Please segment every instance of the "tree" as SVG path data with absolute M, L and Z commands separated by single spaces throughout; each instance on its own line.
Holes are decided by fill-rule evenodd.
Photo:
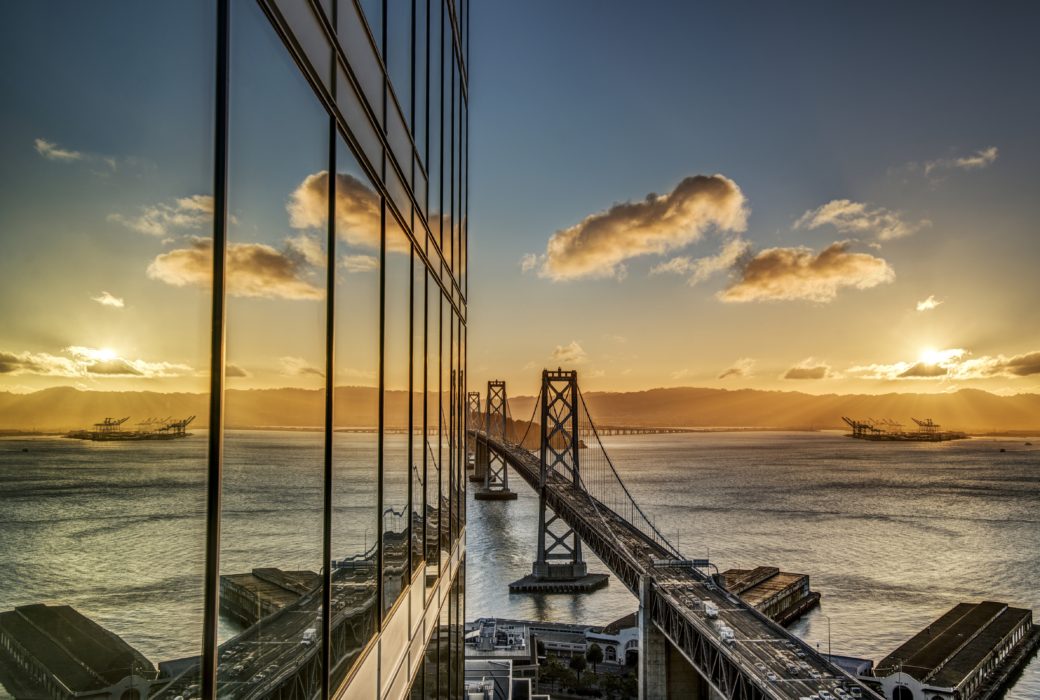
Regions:
M 586 660 L 592 665 L 594 673 L 598 672 L 597 669 L 598 663 L 603 661 L 604 656 L 602 648 L 596 643 L 592 643 L 589 647 L 585 655 Z
M 584 656 L 579 654 L 572 656 L 569 663 L 569 667 L 575 671 L 577 680 L 580 685 L 581 674 L 587 666 L 586 660 Z

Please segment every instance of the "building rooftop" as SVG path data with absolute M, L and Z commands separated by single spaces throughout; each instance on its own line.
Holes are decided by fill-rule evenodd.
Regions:
M 1028 610 L 1010 608 L 1006 603 L 985 601 L 978 603 L 959 603 L 890 654 L 877 665 L 875 672 L 876 676 L 888 676 L 901 671 L 924 683 L 938 687 L 957 687 L 993 649 L 999 641 L 1032 613 Z
M 0 631 L 14 639 L 41 667 L 46 668 L 55 679 L 74 693 L 106 688 L 129 676 L 131 665 L 139 676 L 155 678 L 155 669 L 151 662 L 118 636 L 82 615 L 70 606 L 49 606 L 40 604 L 17 607 L 12 611 L 0 613 Z

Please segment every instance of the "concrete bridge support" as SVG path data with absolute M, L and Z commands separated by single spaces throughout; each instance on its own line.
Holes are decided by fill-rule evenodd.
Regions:
M 640 601 L 639 616 L 640 642 L 638 672 L 639 676 L 639 700 L 724 700 L 723 696 L 716 692 L 657 627 L 649 620 L 644 603 L 648 597 L 650 581 L 642 578 L 640 585 Z

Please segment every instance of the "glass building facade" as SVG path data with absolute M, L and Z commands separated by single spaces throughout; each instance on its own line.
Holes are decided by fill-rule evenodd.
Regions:
M 231 698 L 454 698 L 462 696 L 465 544 L 465 445 L 468 158 L 468 3 L 464 0 L 233 0 L 151 3 L 111 0 L 98 3 L 18 3 L 0 8 L 3 107 L 0 111 L 0 624 L 0 697 Z

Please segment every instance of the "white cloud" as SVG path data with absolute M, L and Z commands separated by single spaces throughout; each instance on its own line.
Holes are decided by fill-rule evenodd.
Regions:
M 738 271 L 738 277 L 732 284 L 717 295 L 720 300 L 727 302 L 740 302 L 787 300 L 806 300 L 818 302 L 828 302 L 834 299 L 841 288 L 865 289 L 893 281 L 896 274 L 884 259 L 865 253 L 849 252 L 850 241 L 835 242 L 817 254 L 805 247 L 765 249 L 747 260 Z
M 673 258 L 652 268 L 651 274 L 673 273 L 682 275 L 691 274 L 687 284 L 693 286 L 708 279 L 713 274 L 731 269 L 747 258 L 751 250 L 751 244 L 739 238 L 734 238 L 724 244 L 718 253 L 714 255 L 695 259 L 683 256 Z
M 887 209 L 845 199 L 838 199 L 829 202 L 815 209 L 806 211 L 794 224 L 795 228 L 815 229 L 825 225 L 831 225 L 840 232 L 853 234 L 858 236 L 871 235 L 882 241 L 905 237 L 932 225 L 926 218 L 916 222 L 906 221 L 901 214 Z
M 965 380 L 998 377 L 1014 378 L 1040 374 L 1040 350 L 1013 356 L 998 355 L 973 357 L 967 350 L 960 348 L 951 348 L 938 351 L 929 351 L 914 361 L 901 361 L 888 364 L 881 363 L 851 367 L 849 373 L 868 379 L 892 380 L 917 379 Z
M 49 160 L 65 162 L 77 161 L 84 158 L 84 154 L 77 151 L 62 148 L 56 144 L 41 138 L 37 138 L 34 142 L 35 149 L 40 155 Z
M 988 167 L 996 161 L 999 153 L 997 147 L 991 146 L 980 150 L 966 156 L 938 159 L 926 162 L 923 167 L 924 173 L 927 177 L 937 171 L 956 169 L 963 170 L 983 169 Z
M 309 263 L 306 256 L 290 245 L 281 251 L 262 243 L 233 243 L 228 245 L 226 261 L 228 293 L 238 297 L 275 298 L 298 300 L 323 299 L 325 294 L 324 288 L 313 281 L 317 274 L 315 267 Z M 187 248 L 176 249 L 158 255 L 146 269 L 149 277 L 177 287 L 192 286 L 210 287 L 212 283 L 212 244 L 208 239 L 194 237 Z
M 286 356 L 279 359 L 283 374 L 293 376 L 303 376 L 310 375 L 324 377 L 324 372 L 312 365 L 302 358 L 290 356 Z
M 72 378 L 126 376 L 157 378 L 180 376 L 194 372 L 191 367 L 184 364 L 125 358 L 111 349 L 80 346 L 69 346 L 62 350 L 63 355 L 26 352 L 17 353 L 0 351 L 0 374 L 52 376 Z
M 532 271 L 537 267 L 539 263 L 538 256 L 532 253 L 528 253 L 521 258 L 520 262 L 521 272 L 526 273 Z
M 573 340 L 568 345 L 557 345 L 551 354 L 551 358 L 553 361 L 565 364 L 579 364 L 583 362 L 587 359 L 587 354 L 577 341 Z
M 540 266 L 539 275 L 554 280 L 563 280 L 587 277 L 606 277 L 623 278 L 627 271 L 624 264 L 629 259 L 646 255 L 659 255 L 682 247 L 698 240 L 712 227 L 722 231 L 740 232 L 746 228 L 747 211 L 743 194 L 735 182 L 721 175 L 698 176 L 684 178 L 671 193 L 664 195 L 650 194 L 641 201 L 615 204 L 610 209 L 592 214 L 574 226 L 555 232 L 548 242 L 545 254 L 539 258 Z
M 810 357 L 803 360 L 796 365 L 788 369 L 782 376 L 783 379 L 800 380 L 815 380 L 833 378 L 835 375 L 830 366 L 825 363 L 817 362 L 814 358 Z
M 340 266 L 349 273 L 362 273 L 379 269 L 379 260 L 375 256 L 360 254 L 355 255 L 349 255 L 341 256 L 340 261 Z
M 142 208 L 141 214 L 129 217 L 119 213 L 112 213 L 107 217 L 109 221 L 118 223 L 140 233 L 158 237 L 166 236 L 174 229 L 199 229 L 212 224 L 214 208 L 213 198 L 208 195 L 193 195 L 188 197 L 178 198 L 171 204 L 162 203 Z
M 117 297 L 106 291 L 102 291 L 100 295 L 91 297 L 92 300 L 104 306 L 115 308 L 124 308 L 125 304 L 124 299 Z
M 917 302 L 916 309 L 919 312 L 932 310 L 943 303 L 943 301 L 936 299 L 934 295 L 931 295 L 924 300 Z
M 751 358 L 740 358 L 733 365 L 726 369 L 719 375 L 718 379 L 724 379 L 732 377 L 739 378 L 744 378 L 751 377 L 755 363 L 755 360 Z

